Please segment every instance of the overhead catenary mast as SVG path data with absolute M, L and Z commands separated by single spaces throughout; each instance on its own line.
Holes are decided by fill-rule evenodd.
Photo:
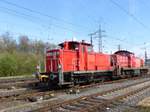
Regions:
M 99 25 L 98 35 L 97 39 L 98 37 L 98 40 L 99 52 L 103 52 L 103 47 L 102 38 L 105 36 L 101 34 L 106 31 L 102 30 L 101 25 Z
M 93 47 L 93 39 L 94 37 L 92 36 L 96 35 L 97 32 L 94 32 L 87 35 L 91 36 L 90 37 L 90 42 Z
M 147 65 L 147 61 L 148 59 L 147 55 L 147 51 L 145 47 L 145 65 Z
M 102 32 L 105 32 L 105 30 L 102 30 L 101 25 L 100 23 L 99 28 L 97 31 L 90 34 L 89 33 L 91 43 L 93 46 L 93 38 L 98 38 L 98 48 L 99 52 L 101 52 L 102 54 L 103 50 L 102 38 L 106 36 L 102 34 L 104 33 Z
M 122 50 L 121 49 L 121 45 L 119 43 L 118 47 L 118 51 Z

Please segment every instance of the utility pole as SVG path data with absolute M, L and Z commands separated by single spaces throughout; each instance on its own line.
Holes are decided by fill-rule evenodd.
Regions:
M 147 52 L 145 47 L 145 65 L 147 65 Z
M 93 47 L 93 36 L 96 35 L 96 32 L 94 32 L 87 35 L 91 36 L 90 37 L 90 42 Z
M 102 34 L 106 31 L 104 30 L 102 30 L 101 25 L 100 23 L 99 28 L 97 34 L 98 32 L 98 40 L 99 38 L 98 42 L 100 42 L 98 44 L 99 52 L 103 52 L 103 47 L 102 38 L 106 36 Z
M 121 45 L 119 43 L 118 47 L 118 51 L 122 50 L 121 49 Z
M 102 52 L 103 49 L 102 38 L 106 36 L 102 34 L 104 33 L 102 32 L 106 32 L 103 30 L 102 31 L 101 25 L 99 25 L 99 29 L 97 31 L 90 34 L 89 33 L 90 39 L 92 45 L 93 43 L 93 36 L 97 34 L 97 36 L 95 37 L 94 38 L 99 38 L 98 39 L 98 46 L 99 52 Z
M 147 65 L 147 52 L 146 47 L 146 43 L 144 43 L 145 56 L 145 65 Z
M 101 25 L 99 25 L 98 37 L 99 41 L 98 39 L 99 43 L 98 44 L 99 48 L 99 52 L 102 52 L 102 38 L 101 29 Z

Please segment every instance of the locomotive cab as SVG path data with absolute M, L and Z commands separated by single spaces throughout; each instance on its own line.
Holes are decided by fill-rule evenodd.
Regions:
M 59 44 L 60 48 L 60 49 L 67 50 L 71 50 L 76 51 L 74 50 L 79 50 L 79 43 L 74 41 L 69 41 L 71 42 L 66 42 Z
M 42 81 L 45 81 L 51 84 L 58 85 L 67 85 L 83 83 L 88 82 L 96 81 L 101 80 L 103 76 L 106 77 L 111 77 L 111 69 L 112 67 L 110 65 L 110 55 L 102 53 L 98 53 L 93 51 L 93 47 L 91 44 L 87 43 L 84 41 L 80 42 L 76 41 L 66 41 L 60 44 L 59 45 L 59 49 L 55 49 L 49 50 L 46 51 L 46 71 L 45 73 L 41 73 Z
M 87 70 L 86 58 L 87 52 L 91 52 L 92 54 L 93 50 L 92 45 L 84 42 L 85 41 L 80 42 L 74 41 L 67 41 L 59 44 L 59 49 L 47 50 L 46 53 L 46 71 L 45 73 L 41 73 L 41 81 L 45 81 L 45 80 L 51 83 L 55 83 L 61 85 L 69 84 L 72 83 L 72 76 L 73 72 L 78 71 L 82 71 Z

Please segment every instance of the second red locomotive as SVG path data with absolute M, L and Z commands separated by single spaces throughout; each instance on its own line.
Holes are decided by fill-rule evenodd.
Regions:
M 113 54 L 109 55 L 110 54 L 98 53 L 93 51 L 93 46 L 90 44 L 83 41 L 82 42 L 72 41 L 67 41 L 60 44 L 59 45 L 60 49 L 47 50 L 46 55 L 46 72 L 40 74 L 40 79 L 42 82 L 44 81 L 50 84 L 63 85 L 77 84 L 82 83 L 96 81 L 100 81 L 105 79 L 109 79 L 121 77 L 126 77 L 138 75 L 147 73 L 147 69 L 145 68 L 144 67 L 144 62 L 142 59 L 138 58 L 132 53 L 128 51 L 118 51 Z

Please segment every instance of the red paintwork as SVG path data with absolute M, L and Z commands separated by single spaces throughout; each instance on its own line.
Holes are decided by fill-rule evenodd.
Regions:
M 97 53 L 93 51 L 91 44 L 90 44 L 83 42 L 71 41 L 67 41 L 58 45 L 62 48 L 58 49 L 49 50 L 47 51 L 46 60 L 46 72 L 57 72 L 60 64 L 63 72 L 82 71 L 87 71 L 106 70 L 111 70 L 116 66 L 128 68 L 135 68 L 143 66 L 144 62 L 143 60 L 135 57 L 133 53 L 126 51 L 119 51 L 115 53 L 112 55 L 100 53 Z M 89 50 L 91 51 L 88 51 Z
M 136 56 L 132 53 L 128 51 L 118 51 L 113 55 L 112 56 L 116 65 L 123 68 L 138 68 L 143 66 L 144 65 L 144 61 L 142 59 L 135 57 Z
M 59 49 L 51 50 L 47 51 L 46 62 L 46 72 L 57 72 L 58 70 L 58 65 L 59 63 L 62 67 L 63 72 L 78 71 L 86 71 L 103 70 L 109 70 L 113 67 L 110 66 L 110 55 L 101 53 L 95 53 L 93 50 L 90 44 L 82 42 L 68 41 L 70 42 L 65 42 L 59 45 L 63 48 Z M 71 49 L 72 45 L 76 45 L 76 48 L 72 48 Z M 88 48 L 91 48 L 90 51 L 91 52 L 88 52 Z M 55 55 L 58 54 L 60 55 Z

